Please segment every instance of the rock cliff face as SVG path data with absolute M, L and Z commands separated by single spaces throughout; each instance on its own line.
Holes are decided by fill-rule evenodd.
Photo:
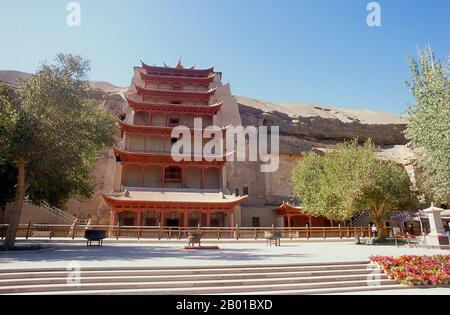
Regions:
M 238 103 L 242 121 L 244 125 L 251 125 L 280 126 L 280 135 L 286 139 L 293 138 L 320 144 L 333 144 L 340 141 L 357 137 L 362 141 L 370 138 L 379 145 L 390 145 L 407 144 L 402 132 L 406 128 L 407 120 L 395 115 L 365 110 L 350 110 L 327 108 L 306 104 L 275 104 L 243 97 L 236 97 Z M 289 148 L 290 144 L 285 142 L 287 153 L 295 152 L 295 147 Z

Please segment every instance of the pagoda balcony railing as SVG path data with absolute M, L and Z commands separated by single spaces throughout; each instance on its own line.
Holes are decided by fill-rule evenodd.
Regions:
M 164 150 L 165 151 L 158 150 L 140 151 L 132 150 L 120 149 L 119 147 L 120 150 L 125 151 L 130 154 L 152 155 L 159 156 L 172 156 L 171 151 L 170 149 Z M 204 155 L 189 154 L 193 161 L 195 157 L 199 157 L 201 156 L 206 159 L 221 158 L 225 157 L 224 156 L 223 154 Z M 184 154 L 180 154 L 178 155 L 182 155 Z
M 121 122 L 119 122 L 121 129 L 129 134 L 137 134 L 150 135 L 164 137 L 171 137 L 173 127 L 146 125 L 137 125 Z M 191 135 L 193 137 L 200 133 L 202 137 L 204 137 L 203 133 L 206 126 L 202 126 L 202 128 L 196 128 L 190 124 L 186 124 L 182 122 L 179 126 L 185 126 L 190 129 Z M 222 133 L 225 138 L 228 129 L 232 126 L 230 125 L 221 128 Z M 214 136 L 212 135 L 209 137 L 211 138 Z
M 141 95 L 158 96 L 175 97 L 190 98 L 190 97 L 207 100 L 216 93 L 217 88 L 210 89 L 206 91 L 188 91 L 180 89 L 179 90 L 169 89 L 162 89 L 146 88 L 135 83 L 136 91 Z
M 171 149 L 167 149 L 162 151 L 161 150 L 151 151 L 147 151 L 129 150 L 125 148 L 123 144 L 118 144 L 115 148 L 116 153 L 123 153 L 129 155 L 152 156 L 171 157 L 175 157 L 171 153 Z M 201 161 L 205 159 L 206 160 L 214 160 L 221 159 L 225 161 L 227 158 L 235 154 L 234 150 L 233 152 L 222 153 L 214 154 L 177 154 L 176 157 L 189 156 L 192 161 L 196 161 L 196 158 Z M 202 158 L 202 160 L 199 159 Z
M 204 104 L 186 104 L 180 103 L 182 104 L 170 103 L 157 103 L 150 100 L 146 100 L 145 98 L 141 101 L 150 104 L 148 105 L 161 106 L 169 106 L 167 107 L 174 106 L 187 106 L 198 107 L 202 107 L 215 106 L 220 104 L 222 103 Z M 135 101 L 139 101 L 141 100 L 137 100 Z
M 130 191 L 143 192 L 169 192 L 190 193 L 219 193 L 222 191 L 219 189 L 212 189 L 190 188 L 161 188 L 139 187 L 135 187 L 123 186 L 124 190 Z M 114 192 L 110 194 L 114 197 Z
M 174 83 L 172 82 L 179 83 L 198 83 L 209 84 L 214 81 L 215 73 L 211 73 L 209 76 L 201 77 L 176 76 L 164 75 L 159 75 L 147 74 L 143 69 L 139 69 L 140 76 L 142 80 L 150 82 L 157 82 Z
M 129 106 L 138 111 L 144 111 L 167 112 L 177 112 L 189 114 L 194 114 L 198 113 L 208 115 L 215 115 L 221 108 L 224 102 L 219 102 L 212 104 L 181 104 L 159 103 L 152 101 L 147 100 L 136 95 L 130 94 L 125 95 Z
M 191 89 L 186 89 L 180 88 L 182 89 L 176 88 L 160 88 L 162 87 L 156 88 L 150 88 L 147 86 L 143 87 L 147 90 L 152 91 L 166 91 L 185 92 L 189 92 L 200 93 L 207 93 L 210 91 L 215 90 L 213 89 L 204 89 L 206 88 L 198 89 L 197 88 Z

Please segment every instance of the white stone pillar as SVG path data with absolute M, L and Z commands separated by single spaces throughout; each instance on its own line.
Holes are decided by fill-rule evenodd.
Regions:
M 433 205 L 428 209 L 424 210 L 424 212 L 428 214 L 430 227 L 430 235 L 434 235 L 434 236 L 445 233 L 444 232 L 443 225 L 441 216 L 440 214 L 443 210 L 444 209 L 437 208 Z

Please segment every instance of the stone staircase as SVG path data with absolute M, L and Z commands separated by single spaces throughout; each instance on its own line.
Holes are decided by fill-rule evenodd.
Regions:
M 44 203 L 38 208 L 42 211 L 47 211 L 57 216 L 67 224 L 71 224 L 76 220 L 77 220 L 77 224 L 82 225 L 83 225 L 87 224 L 88 220 L 86 219 L 80 219 L 64 210 L 50 205 L 46 203 Z M 25 202 L 29 203 L 28 201 Z
M 373 217 L 369 214 L 363 213 L 358 215 L 357 215 L 352 218 L 352 226 L 355 227 L 368 227 L 371 222 L 373 223 L 374 221 Z
M 22 269 L 0 270 L 0 294 L 78 295 L 89 295 L 93 294 L 104 295 L 206 295 L 210 294 L 257 295 L 277 294 L 288 295 L 319 294 L 349 293 L 367 291 L 405 289 L 406 287 L 388 279 L 382 271 L 377 269 L 366 261 L 353 262 L 325 263 L 288 265 L 270 265 L 179 267 L 109 267 L 83 268 L 79 273 L 79 279 L 76 273 L 62 269 Z

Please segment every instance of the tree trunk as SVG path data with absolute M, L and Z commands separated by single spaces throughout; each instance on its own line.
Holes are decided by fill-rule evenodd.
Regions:
M 377 239 L 379 240 L 383 240 L 387 239 L 387 232 L 384 226 L 385 221 L 381 218 L 376 218 L 375 216 L 374 220 L 377 227 L 378 232 Z
M 25 162 L 23 158 L 18 158 L 18 184 L 16 192 L 15 200 L 9 219 L 7 232 L 5 237 L 4 246 L 5 250 L 13 250 L 15 246 L 16 236 L 19 225 L 21 213 L 24 201 L 26 191 L 25 186 Z

